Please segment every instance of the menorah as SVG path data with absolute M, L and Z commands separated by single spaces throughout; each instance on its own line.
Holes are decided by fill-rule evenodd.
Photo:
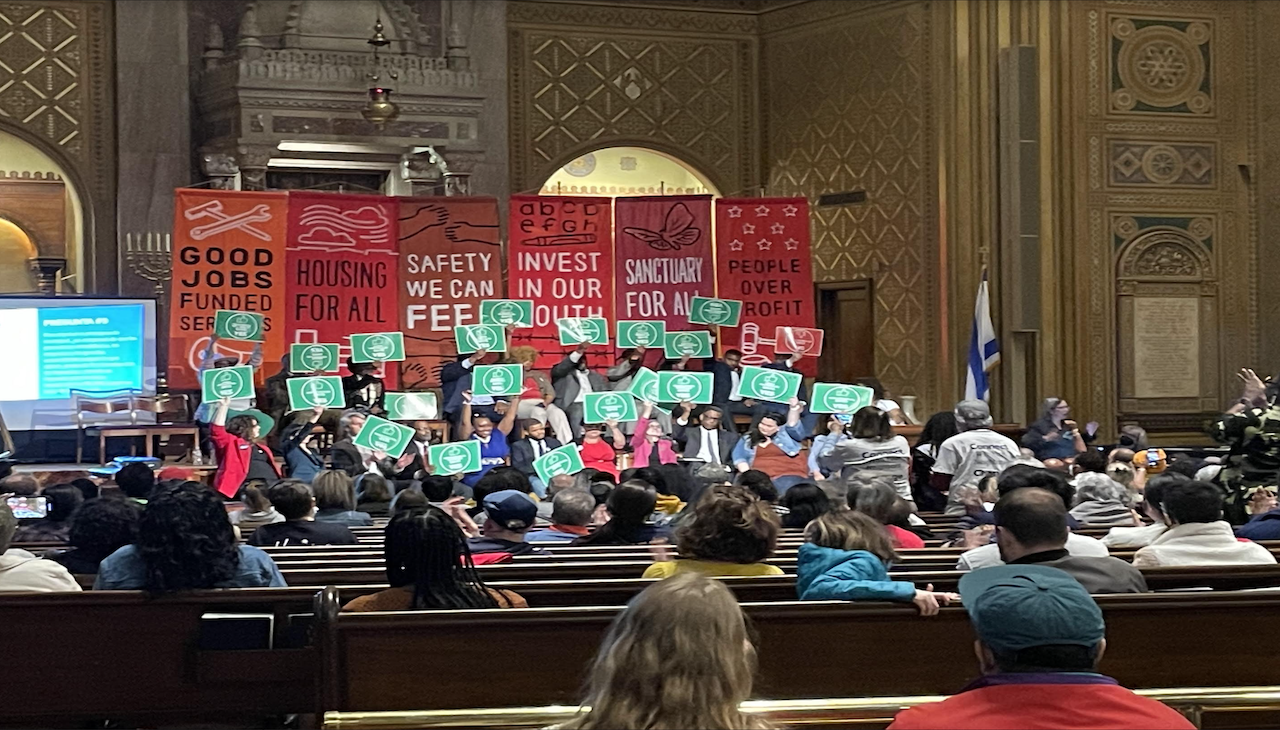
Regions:
M 159 305 L 165 292 L 166 286 L 172 277 L 171 234 L 157 232 L 125 233 L 125 250 L 126 262 L 135 275 L 152 283 Z

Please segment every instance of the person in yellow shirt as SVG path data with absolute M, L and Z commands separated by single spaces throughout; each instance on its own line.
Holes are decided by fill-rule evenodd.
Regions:
M 695 572 L 710 576 L 749 576 L 782 575 L 782 569 L 765 562 L 774 552 L 780 528 L 776 512 L 753 493 L 742 487 L 723 485 L 708 488 L 695 505 L 691 520 L 687 520 L 675 531 L 675 540 L 679 557 L 675 560 L 654 562 L 642 575 L 646 578 L 666 578 L 683 572 Z

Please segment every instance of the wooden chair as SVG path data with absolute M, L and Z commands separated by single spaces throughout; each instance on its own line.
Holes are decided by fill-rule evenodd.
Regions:
M 83 463 L 83 443 L 85 431 L 95 425 L 106 425 L 116 418 L 116 413 L 128 413 L 128 420 L 122 422 L 131 425 L 137 424 L 137 413 L 133 409 L 133 398 L 140 395 L 139 391 L 132 389 L 109 391 L 89 391 L 70 389 L 70 397 L 72 402 L 73 420 L 77 429 L 76 464 Z

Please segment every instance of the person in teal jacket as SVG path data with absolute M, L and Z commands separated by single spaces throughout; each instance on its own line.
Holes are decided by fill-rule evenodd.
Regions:
M 896 557 L 889 537 L 882 525 L 863 514 L 851 511 L 825 513 L 811 522 L 805 530 L 805 542 L 798 549 L 797 590 L 800 600 L 876 600 L 914 603 L 923 616 L 937 615 L 940 607 L 960 599 L 959 594 L 935 592 L 931 583 L 922 591 L 909 582 L 890 580 L 887 566 Z

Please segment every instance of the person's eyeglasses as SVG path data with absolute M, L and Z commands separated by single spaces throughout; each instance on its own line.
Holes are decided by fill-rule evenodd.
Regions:
M 718 415 L 704 414 L 701 419 L 708 420 L 714 420 L 718 421 L 722 418 Z

